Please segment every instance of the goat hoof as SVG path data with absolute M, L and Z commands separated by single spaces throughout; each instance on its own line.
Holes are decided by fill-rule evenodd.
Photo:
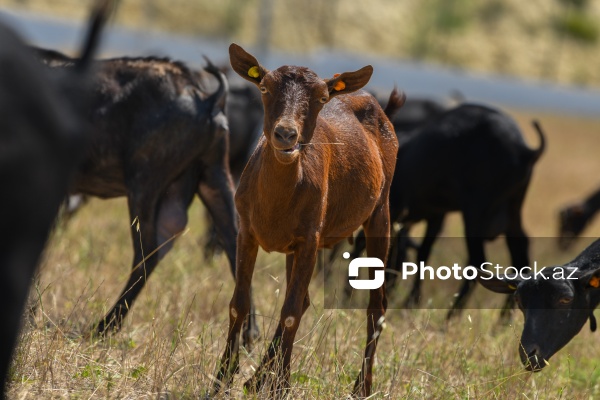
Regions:
M 97 323 L 92 330 L 92 335 L 101 338 L 103 338 L 112 333 L 116 333 L 120 331 L 121 327 L 121 323 L 118 322 L 116 318 L 109 319 L 104 319 Z
M 242 344 L 245 349 L 250 353 L 261 336 L 260 331 L 257 326 L 255 316 L 248 314 L 245 319 L 243 324 L 242 339 Z
M 258 341 L 261 337 L 260 332 L 257 327 L 253 327 L 249 329 L 248 329 L 243 332 L 242 339 L 242 344 L 245 349 L 249 352 L 253 351 L 254 346 Z
M 259 392 L 263 385 L 264 374 L 259 369 L 253 376 L 244 383 L 243 387 L 245 392 L 249 394 L 254 393 L 255 394 Z
M 453 308 L 449 310 L 446 317 L 446 321 L 449 321 L 455 318 L 460 314 L 462 310 L 460 309 Z
M 366 389 L 364 383 L 365 382 L 361 382 L 357 379 L 355 382 L 355 385 L 353 391 L 348 397 L 348 398 L 353 399 L 361 399 L 369 397 L 369 396 L 370 395 L 366 394 Z

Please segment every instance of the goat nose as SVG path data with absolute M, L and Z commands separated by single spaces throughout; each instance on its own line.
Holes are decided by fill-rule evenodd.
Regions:
M 281 141 L 288 142 L 292 141 L 297 138 L 298 134 L 297 135 L 297 130 L 293 127 L 278 125 L 275 129 L 275 135 L 277 139 Z
M 521 346 L 520 350 L 521 362 L 525 365 L 527 370 L 534 371 L 538 371 L 542 369 L 545 365 L 545 361 L 542 355 L 541 347 L 537 344 L 531 344 L 529 345 Z
M 540 354 L 540 349 L 538 345 L 534 345 L 529 348 L 528 357 L 533 357 Z

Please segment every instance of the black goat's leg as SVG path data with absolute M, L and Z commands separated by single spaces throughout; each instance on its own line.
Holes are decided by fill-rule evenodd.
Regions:
M 427 227 L 425 235 L 417 251 L 417 263 L 422 262 L 427 263 L 428 260 L 431 253 L 432 248 L 442 229 L 444 220 L 444 215 L 438 215 L 427 220 Z M 414 281 L 410 292 L 404 304 L 404 307 L 411 308 L 419 305 L 421 295 L 421 285 L 422 281 L 418 275 Z M 404 245 L 408 247 L 408 242 Z M 409 239 L 407 236 L 407 242 Z
M 157 244 L 156 209 L 158 200 L 155 196 L 143 196 L 137 193 L 133 193 L 128 196 L 130 218 L 132 222 L 131 233 L 134 250 L 134 256 L 132 270 L 129 278 L 117 301 L 106 315 L 96 326 L 96 332 L 102 335 L 110 331 L 116 331 L 120 330 L 122 322 L 137 297 L 143 288 L 148 278 L 158 263 Z
M 521 210 L 525 194 L 525 190 L 523 193 L 514 200 L 510 205 L 508 227 L 506 234 L 506 241 L 511 257 L 511 261 L 513 266 L 521 271 L 524 266 L 531 267 L 529 256 L 529 239 L 522 225 Z M 515 306 L 515 301 L 514 297 L 511 293 L 506 299 L 500 315 L 500 320 L 506 322 Z
M 485 261 L 484 236 L 482 226 L 483 217 L 481 212 L 476 212 L 479 210 L 471 204 L 471 207 L 466 207 L 463 216 L 467 246 L 469 256 L 468 260 L 468 264 L 479 268 Z M 475 287 L 475 281 L 469 280 L 464 280 L 452 306 L 447 315 L 447 320 L 459 314 L 465 306 Z

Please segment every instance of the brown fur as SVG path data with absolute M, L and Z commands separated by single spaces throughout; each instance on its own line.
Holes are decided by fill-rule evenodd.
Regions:
M 265 111 L 264 134 L 242 175 L 235 199 L 240 218 L 240 228 L 238 237 L 236 286 L 230 306 L 230 328 L 227 344 L 217 376 L 216 390 L 229 383 L 238 364 L 239 333 L 243 319 L 249 309 L 249 290 L 258 248 L 286 254 L 287 290 L 279 324 L 267 354 L 254 377 L 244 385 L 250 389 L 259 389 L 270 370 L 274 370 L 279 357 L 281 369 L 277 371 L 277 385 L 285 389 L 288 385 L 293 342 L 301 318 L 310 303 L 308 288 L 315 264 L 318 249 L 332 246 L 362 225 L 367 235 L 368 255 L 386 260 L 389 241 L 389 190 L 394 170 L 398 144 L 392 125 L 374 97 L 362 91 L 356 92 L 369 81 L 372 71 L 370 66 L 355 72 L 345 73 L 325 81 L 307 68 L 284 66 L 269 72 L 239 46 L 232 44 L 229 49 L 232 68 L 241 76 L 257 85 L 263 94 L 262 98 Z M 371 291 L 367 315 L 367 342 L 363 367 L 355 385 L 355 395 L 366 396 L 370 395 L 372 362 L 386 307 L 384 287 Z M 248 69 L 258 67 L 259 75 L 256 79 L 248 75 Z M 334 89 L 340 80 L 346 85 L 342 90 Z

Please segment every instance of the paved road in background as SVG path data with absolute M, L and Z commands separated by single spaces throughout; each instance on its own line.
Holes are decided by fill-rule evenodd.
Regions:
M 334 73 L 357 69 L 367 64 L 374 65 L 375 71 L 369 86 L 375 89 L 389 91 L 395 83 L 410 96 L 428 96 L 445 97 L 454 90 L 458 90 L 470 101 L 480 101 L 495 105 L 520 109 L 539 110 L 558 113 L 600 117 L 600 90 L 588 90 L 578 87 L 563 86 L 549 83 L 528 81 L 505 77 L 477 74 L 413 62 L 322 50 L 306 56 L 292 54 L 272 53 L 259 60 L 266 68 L 275 68 L 284 64 L 306 65 L 322 76 L 330 76 Z M 229 42 L 221 39 L 194 38 L 163 33 L 138 31 L 111 25 L 103 39 L 102 54 L 109 56 L 142 56 L 151 55 L 166 56 L 184 61 L 197 68 L 203 64 L 202 55 L 208 55 L 215 63 L 226 63 Z M 15 27 L 30 43 L 38 46 L 59 49 L 69 52 L 78 48 L 82 33 L 82 21 L 76 22 L 32 14 L 20 11 L 0 11 L 0 19 Z

